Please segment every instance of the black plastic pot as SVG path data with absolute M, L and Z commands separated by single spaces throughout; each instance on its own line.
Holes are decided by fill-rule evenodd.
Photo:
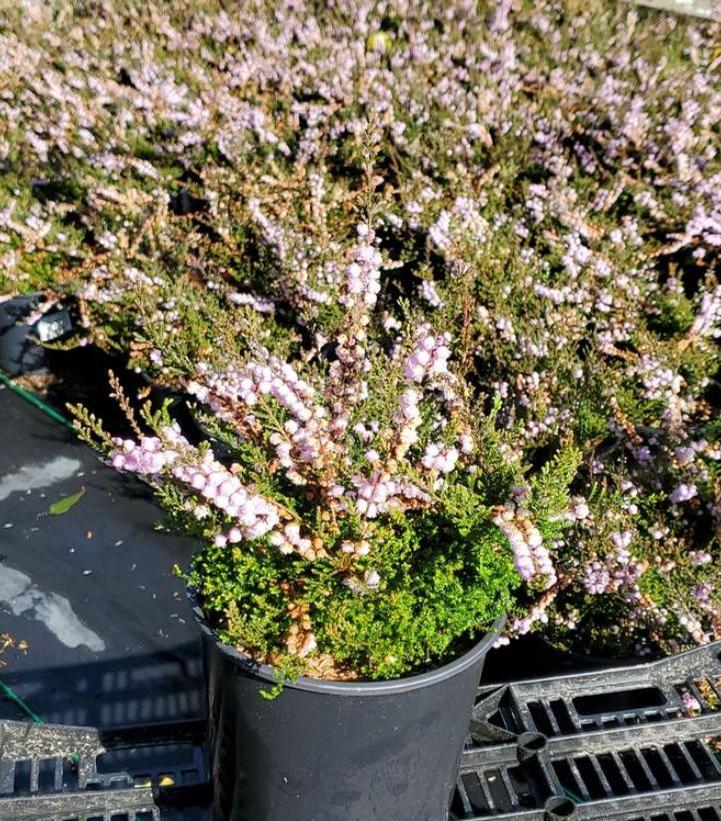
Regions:
M 41 294 L 30 294 L 15 297 L 0 304 L 0 367 L 11 376 L 43 373 L 47 372 L 45 351 L 32 336 L 33 329 L 26 323 L 26 319 L 40 302 Z
M 205 645 L 214 789 L 214 817 L 223 821 L 440 821 L 447 816 L 451 793 L 485 657 L 502 625 L 502 621 L 467 653 L 453 662 L 429 673 L 386 682 L 333 682 L 300 677 L 271 701 L 260 695 L 275 683 L 273 668 L 255 662 L 219 642 L 196 607 Z
M 514 638 L 509 644 L 493 650 L 488 654 L 483 674 L 483 684 L 506 683 L 532 678 L 553 677 L 603 669 L 613 669 L 638 663 L 639 659 L 602 657 L 563 649 L 539 634 L 529 634 L 521 637 Z M 652 661 L 661 656 L 651 656 L 643 660 Z

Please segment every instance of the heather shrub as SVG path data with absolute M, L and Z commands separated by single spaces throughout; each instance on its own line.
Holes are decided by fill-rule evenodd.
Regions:
M 198 420 L 218 457 L 239 465 L 253 463 L 241 410 L 229 412 L 208 381 L 276 358 L 291 365 L 332 419 L 333 369 L 350 336 L 352 293 L 346 270 L 360 247 L 358 224 L 377 259 L 363 333 L 369 394 L 352 405 L 353 424 L 375 422 L 388 438 L 403 390 L 403 363 L 419 327 L 450 336 L 448 361 L 462 405 L 443 409 L 443 443 L 460 451 L 443 487 L 463 487 L 486 513 L 478 544 L 519 545 L 524 528 L 505 521 L 496 508 L 520 509 L 541 535 L 549 566 L 543 580 L 517 553 L 510 635 L 541 629 L 558 642 L 614 653 L 667 650 L 721 637 L 719 371 L 721 206 L 719 25 L 633 9 L 618 3 L 499 2 L 494 4 L 392 2 L 315 4 L 247 2 L 232 15 L 211 1 L 189 9 L 170 2 L 154 10 L 109 1 L 20 24 L 9 10 L 0 31 L 9 90 L 0 100 L 1 189 L 0 290 L 42 288 L 50 305 L 63 296 L 77 305 L 79 345 L 91 342 L 117 352 L 157 381 L 195 394 Z M 272 581 L 279 567 L 228 565 L 240 548 L 212 546 L 192 571 L 195 585 L 212 572 L 277 593 L 263 605 L 268 628 L 287 604 Z M 255 653 L 283 653 L 256 622 L 240 611 L 232 619 Z M 393 534 L 408 526 L 417 538 L 431 512 L 412 509 L 394 517 Z M 185 511 L 171 481 L 161 492 L 183 527 L 200 527 Z M 462 455 L 454 433 L 460 414 L 477 440 L 472 454 Z M 422 438 L 397 469 L 411 472 L 431 438 Z M 337 662 L 371 673 L 382 653 Z M 441 648 L 408 644 L 405 665 Z M 196 531 L 213 540 L 229 522 L 220 517 Z M 353 466 L 362 457 L 357 433 L 343 445 Z M 375 563 L 362 555 L 358 570 L 382 577 L 380 551 Z M 424 589 L 427 633 L 447 603 L 435 609 Z M 462 588 L 481 625 L 493 617 Z M 438 398 L 435 386 L 419 403 L 428 412 Z M 489 476 L 467 487 L 471 467 Z M 347 468 L 338 483 L 354 493 Z M 372 595 L 347 599 L 370 608 Z M 332 654 L 329 636 L 317 636 L 319 645 Z M 215 611 L 229 619 L 228 597 Z M 156 418 L 146 436 L 162 437 Z M 388 453 L 371 439 L 366 450 Z
M 211 414 L 205 422 L 225 451 L 221 462 L 208 439 L 192 445 L 169 416 L 167 407 L 155 413 L 146 404 L 139 424 L 117 381 L 112 385 L 136 435 L 133 439 L 111 438 L 84 408 L 75 408 L 77 428 L 86 439 L 105 450 L 110 464 L 151 480 L 177 524 L 206 542 L 187 578 L 223 639 L 257 659 L 273 663 L 286 672 L 334 678 L 390 678 L 454 657 L 468 641 L 514 607 L 512 597 L 522 577 L 530 591 L 550 589 L 557 577 L 546 543 L 563 531 L 567 481 L 575 469 L 577 454 L 565 450 L 527 483 L 523 483 L 523 465 L 513 457 L 496 428 L 497 409 L 484 417 L 471 412 L 472 392 L 454 371 L 450 336 L 420 323 L 410 337 L 388 349 L 366 333 L 378 294 L 381 257 L 370 229 L 363 223 L 338 287 L 343 319 L 333 340 L 288 362 L 256 344 L 251 358 L 217 369 L 200 362 L 188 389 Z

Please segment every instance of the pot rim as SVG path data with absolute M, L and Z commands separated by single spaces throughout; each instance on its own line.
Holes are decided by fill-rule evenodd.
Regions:
M 284 686 L 292 689 L 345 696 L 380 696 L 404 692 L 427 687 L 449 679 L 467 670 L 486 655 L 505 624 L 506 615 L 498 618 L 491 629 L 467 652 L 449 663 L 424 673 L 386 681 L 335 681 L 300 676 L 294 681 L 287 681 Z M 271 684 L 277 683 L 275 667 L 258 662 L 221 641 L 207 622 L 194 590 L 188 589 L 187 594 L 191 602 L 192 610 L 195 618 L 205 636 L 214 643 L 220 652 L 231 659 L 246 672 L 264 680 Z

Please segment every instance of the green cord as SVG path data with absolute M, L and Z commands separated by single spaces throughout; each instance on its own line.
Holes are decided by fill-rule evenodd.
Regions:
M 44 722 L 42 718 L 32 710 L 22 698 L 9 686 L 0 679 L 0 691 L 9 699 L 17 704 L 32 720 L 35 724 L 43 724 Z
M 59 422 L 69 428 L 74 430 L 73 424 L 62 414 L 44 402 L 32 393 L 23 388 L 13 380 L 0 369 L 0 383 L 4 384 L 24 399 L 32 404 L 44 412 L 56 421 Z
M 582 799 L 577 795 L 570 790 L 564 787 L 563 791 L 567 797 L 575 803 L 579 804 L 583 803 Z

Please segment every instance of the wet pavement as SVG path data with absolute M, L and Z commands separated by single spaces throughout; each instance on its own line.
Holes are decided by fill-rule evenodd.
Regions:
M 204 714 L 201 644 L 185 595 L 183 581 L 174 574 L 174 566 L 187 567 L 193 548 L 191 541 L 155 530 L 162 515 L 146 487 L 132 477 L 121 475 L 103 465 L 92 450 L 75 440 L 72 432 L 3 386 L 0 393 L 0 681 L 23 699 L 32 710 L 48 722 L 109 727 L 197 718 Z M 0 718 L 19 718 L 23 713 L 12 700 L 0 697 Z M 77 494 L 77 501 L 62 513 L 52 515 L 50 506 Z

